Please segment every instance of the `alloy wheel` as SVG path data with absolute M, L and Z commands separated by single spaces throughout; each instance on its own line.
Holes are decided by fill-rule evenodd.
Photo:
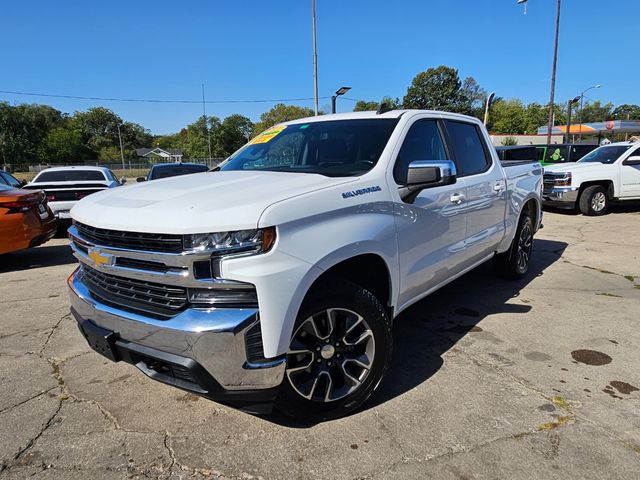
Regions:
M 594 194 L 591 200 L 591 207 L 594 212 L 598 212 L 602 211 L 605 207 L 606 203 L 606 197 L 604 193 L 602 192 L 596 192 L 598 193 Z
M 518 241 L 517 258 L 517 264 L 518 268 L 522 271 L 526 270 L 530 259 L 533 243 L 533 235 L 531 227 L 527 222 L 523 227 L 520 234 Z
M 373 333 L 366 320 L 356 312 L 343 308 L 330 308 L 313 315 L 304 320 L 294 332 L 287 356 L 287 377 L 294 390 L 304 398 L 318 402 L 330 402 L 342 399 L 356 391 L 365 381 L 371 370 L 375 352 L 375 341 Z

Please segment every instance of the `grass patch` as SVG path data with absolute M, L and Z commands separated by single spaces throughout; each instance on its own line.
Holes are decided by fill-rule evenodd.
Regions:
M 631 275 L 624 275 L 624 278 L 633 283 L 635 279 L 635 277 Z
M 572 417 L 568 416 L 559 416 L 550 422 L 544 423 L 538 426 L 537 429 L 539 431 L 546 431 L 555 429 L 561 426 L 566 424 L 570 421 Z
M 603 296 L 619 298 L 623 298 L 622 296 L 605 292 L 601 292 L 603 293 L 596 293 L 596 295 Z
M 571 411 L 569 403 L 563 397 L 559 396 L 554 396 L 551 400 L 553 404 L 567 411 Z
M 635 284 L 634 287 L 636 289 L 640 289 L 640 284 Z

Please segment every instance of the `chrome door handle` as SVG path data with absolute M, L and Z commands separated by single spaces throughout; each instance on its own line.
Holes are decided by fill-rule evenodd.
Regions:
M 462 194 L 456 193 L 451 195 L 450 200 L 451 202 L 456 204 L 459 205 L 465 201 L 465 196 Z
M 494 184 L 493 190 L 498 193 L 500 193 L 504 190 L 504 186 L 501 184 L 496 184 L 495 186 Z

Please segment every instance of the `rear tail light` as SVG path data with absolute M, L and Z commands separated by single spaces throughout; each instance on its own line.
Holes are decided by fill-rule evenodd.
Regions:
M 83 198 L 89 195 L 91 193 L 77 192 L 76 193 L 76 197 L 78 200 Z
M 51 193 L 46 196 L 47 201 L 55 201 L 56 199 L 56 195 L 53 193 Z
M 17 201 L 5 202 L 0 202 L 0 208 L 5 208 L 9 210 L 8 214 L 9 213 L 14 213 L 25 212 L 37 206 L 41 202 L 40 195 L 30 195 L 30 196 L 21 198 Z

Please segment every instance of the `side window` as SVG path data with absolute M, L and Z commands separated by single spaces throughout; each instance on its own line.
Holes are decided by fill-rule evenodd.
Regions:
M 443 160 L 447 159 L 443 141 L 435 120 L 417 120 L 410 128 L 405 138 L 394 167 L 394 178 L 397 183 L 402 185 L 406 183 L 408 167 L 411 162 L 419 160 Z
M 18 188 L 21 186 L 19 180 L 18 182 L 15 178 L 8 174 L 4 173 L 0 173 L 0 175 L 2 178 L 3 183 L 5 183 L 13 187 Z
M 459 176 L 467 176 L 477 174 L 486 170 L 490 164 L 490 160 L 488 157 L 477 127 L 471 124 L 453 121 L 446 121 L 447 128 L 451 141 L 457 164 Z

